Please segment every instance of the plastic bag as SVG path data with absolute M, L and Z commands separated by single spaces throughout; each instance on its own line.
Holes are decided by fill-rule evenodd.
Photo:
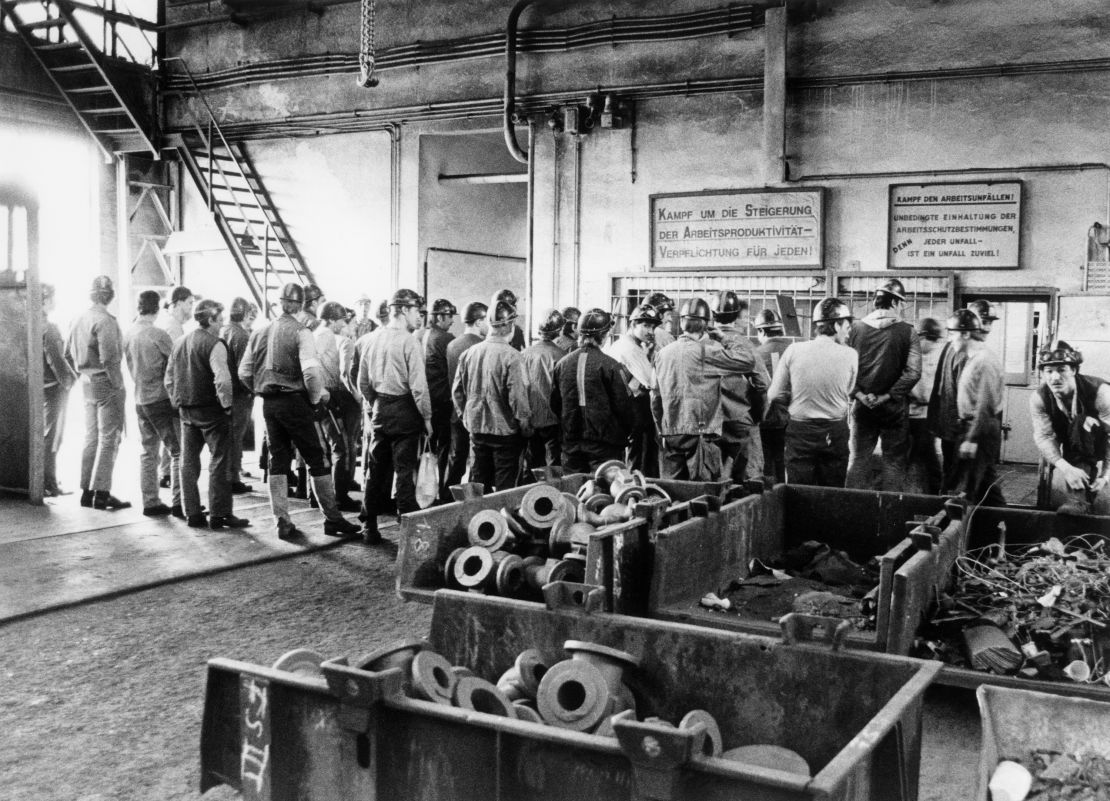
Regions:
M 419 460 L 416 481 L 416 502 L 422 508 L 427 508 L 435 502 L 439 493 L 439 464 L 436 455 L 431 448 L 429 440 L 425 440 L 424 448 Z

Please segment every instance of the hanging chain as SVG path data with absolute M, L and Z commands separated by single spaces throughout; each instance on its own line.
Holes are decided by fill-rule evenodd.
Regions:
M 362 88 L 372 88 L 378 84 L 378 79 L 374 76 L 375 60 L 374 50 L 375 34 L 375 0 L 361 0 L 360 7 L 360 41 L 359 64 L 360 70 L 358 82 Z

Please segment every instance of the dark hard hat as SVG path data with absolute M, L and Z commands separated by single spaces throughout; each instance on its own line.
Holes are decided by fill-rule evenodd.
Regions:
M 662 292 L 655 292 L 648 296 L 645 302 L 658 310 L 661 315 L 667 312 L 675 310 L 674 304 L 672 300 Z
M 330 321 L 344 319 L 346 318 L 346 309 L 341 303 L 334 301 L 328 301 L 323 307 L 320 314 L 321 319 L 325 321 Z
M 313 302 L 324 296 L 323 293 L 318 286 L 311 284 L 304 288 L 304 302 L 309 303 Z
M 457 314 L 457 309 L 450 300 L 444 298 L 440 298 L 433 301 L 431 312 L 434 315 L 453 315 Z
M 137 310 L 140 315 L 148 315 L 157 313 L 160 303 L 160 296 L 158 292 L 154 290 L 145 290 L 138 295 Z
M 291 281 L 285 285 L 282 290 L 281 300 L 298 303 L 304 303 L 305 293 L 304 288 L 300 285 Z
M 517 295 L 512 290 L 505 288 L 496 293 L 494 300 L 494 305 L 499 301 L 504 301 L 515 307 L 518 301 Z
M 93 279 L 93 280 L 90 292 L 97 292 L 114 291 L 113 283 L 110 277 L 105 275 L 101 275 Z
M 946 326 L 947 330 L 952 331 L 965 331 L 976 332 L 981 330 L 981 323 L 978 315 L 970 309 L 958 309 L 947 319 Z
M 977 300 L 968 304 L 967 309 L 972 311 L 984 322 L 991 322 L 1000 318 L 993 314 L 989 301 L 983 300 Z
M 467 325 L 473 325 L 485 317 L 488 310 L 487 304 L 477 301 L 475 301 L 468 304 L 464 313 L 464 323 Z
M 710 308 L 708 303 L 703 298 L 695 297 L 683 303 L 680 313 L 681 318 L 696 318 L 708 321 L 710 318 Z
M 389 302 L 386 300 L 382 300 L 379 306 L 378 311 L 378 317 L 381 318 L 387 317 L 389 314 Z
M 850 309 L 844 301 L 834 297 L 827 297 L 821 301 L 815 309 L 813 324 L 826 323 L 834 323 L 843 320 L 852 320 L 853 316 Z
M 886 281 L 878 287 L 877 292 L 888 294 L 901 301 L 906 301 L 904 286 L 900 280 L 896 279 L 891 279 Z
M 229 312 L 229 316 L 240 320 L 245 317 L 249 310 L 249 303 L 245 298 L 239 297 L 235 297 L 230 304 Z
M 504 300 L 500 300 L 495 302 L 493 313 L 489 323 L 495 327 L 503 327 L 515 322 L 517 315 L 516 306 Z
M 778 314 L 775 310 L 768 308 L 764 308 L 760 312 L 754 326 L 758 330 L 770 328 L 783 328 L 784 326 L 782 321 Z
M 919 320 L 916 326 L 916 331 L 919 336 L 934 341 L 938 340 L 943 336 L 944 331 L 940 323 L 936 319 L 927 317 Z
M 561 331 L 566 322 L 564 315 L 558 309 L 552 308 L 545 311 L 538 326 L 538 330 L 541 335 L 555 334 Z
M 569 306 L 560 311 L 566 322 L 576 322 L 581 318 L 581 310 L 572 306 Z
M 418 293 L 409 289 L 398 289 L 392 296 L 389 302 L 390 307 L 414 307 L 419 308 L 424 306 L 424 298 Z
M 631 324 L 645 323 L 654 327 L 660 325 L 662 321 L 661 315 L 655 307 L 645 303 L 636 308 L 632 313 L 629 319 Z
M 611 329 L 612 325 L 612 317 L 610 313 L 602 309 L 594 307 L 585 312 L 580 319 L 578 329 L 581 334 L 592 335 L 603 335 Z
M 1077 369 L 1083 360 L 1082 354 L 1073 348 L 1066 342 L 1062 340 L 1058 340 L 1039 352 L 1037 363 L 1038 369 L 1048 366 L 1069 365 Z
M 216 301 L 211 299 L 205 299 L 197 303 L 193 311 L 193 318 L 198 322 L 212 322 L 224 309 L 223 305 Z
M 722 290 L 710 298 L 710 308 L 714 317 L 738 314 L 741 310 L 742 306 L 741 301 L 736 292 L 729 290 Z

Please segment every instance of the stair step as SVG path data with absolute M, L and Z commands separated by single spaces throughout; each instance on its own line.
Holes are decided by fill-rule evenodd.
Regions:
M 96 71 L 96 65 L 90 62 L 87 63 L 57 66 L 50 67 L 50 71 L 56 73 L 71 73 L 85 71 Z
M 42 43 L 33 45 L 34 49 L 41 52 L 53 53 L 69 51 L 83 51 L 83 47 L 80 43 L 72 42 L 68 42 L 52 43 L 43 41 Z
M 250 196 L 257 194 L 258 190 L 245 187 L 235 186 L 225 183 L 221 183 L 212 185 L 212 189 L 227 192 L 233 192 Z
M 140 133 L 135 127 L 127 127 L 125 128 L 115 128 L 103 129 L 93 128 L 94 133 L 111 136 L 131 134 L 136 134 Z
M 108 85 L 98 85 L 96 86 L 66 88 L 65 91 L 68 94 L 102 94 L 106 93 L 110 94 L 112 90 Z
M 51 19 L 46 19 L 29 23 L 24 23 L 17 26 L 27 31 L 55 28 L 56 27 L 62 27 L 68 23 L 64 18 L 53 18 Z
M 79 110 L 81 114 L 95 115 L 117 114 L 116 115 L 126 116 L 127 110 L 122 107 L 110 107 L 106 108 L 83 108 Z

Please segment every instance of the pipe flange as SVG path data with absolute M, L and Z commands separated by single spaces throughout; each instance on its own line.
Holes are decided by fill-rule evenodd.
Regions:
M 613 497 L 607 493 L 602 493 L 598 492 L 588 497 L 583 503 L 587 510 L 596 514 L 606 507 L 614 502 Z
M 647 486 L 648 480 L 642 471 L 638 470 L 632 470 L 631 474 L 635 485 L 641 488 L 645 488 Z
M 589 544 L 590 536 L 597 531 L 597 528 L 591 524 L 582 522 L 583 523 L 576 523 L 569 527 L 569 546 L 572 551 L 580 552 L 584 553 Z
M 719 726 L 714 717 L 704 710 L 699 709 L 688 712 L 680 721 L 679 728 L 686 729 L 692 728 L 699 723 L 706 725 L 706 736 L 703 742 L 703 752 L 704 756 L 719 757 L 723 751 L 723 741 Z
M 433 651 L 425 650 L 416 654 L 412 662 L 412 686 L 414 696 L 439 704 L 452 705 L 454 690 L 459 677 L 452 672 L 452 666 L 444 657 Z
M 472 676 L 475 675 L 471 669 L 465 666 L 458 665 L 460 666 L 452 666 L 450 669 L 451 673 L 458 679 L 468 676 Z
M 531 556 L 525 558 L 522 563 L 522 567 L 526 585 L 536 590 L 542 590 L 546 575 L 546 564 L 547 560 L 538 556 Z
M 445 562 L 443 573 L 445 581 L 445 586 L 449 588 L 459 588 L 454 574 L 455 564 L 458 558 L 467 548 L 458 548 L 452 551 Z
M 466 549 L 455 561 L 454 570 L 455 579 L 459 586 L 469 589 L 481 588 L 489 582 L 493 576 L 494 562 L 492 553 L 486 548 L 482 546 L 472 546 Z
M 467 534 L 468 542 L 473 546 L 479 546 L 492 550 L 498 550 L 505 544 L 509 537 L 509 527 L 505 518 L 498 512 L 494 510 L 481 510 L 472 517 L 467 526 Z
M 673 501 L 669 493 L 657 484 L 649 484 L 645 486 L 646 498 L 661 498 L 669 504 L 673 504 Z
M 544 725 L 544 720 L 530 702 L 521 700 L 523 701 L 514 701 L 513 704 L 517 719 L 537 724 Z
M 520 683 L 518 674 L 516 673 L 515 668 L 511 668 L 500 677 L 496 685 L 497 689 L 501 691 L 511 702 L 515 702 L 519 700 L 527 700 L 528 697 Z
M 538 712 L 545 722 L 558 727 L 578 731 L 590 731 L 598 725 L 610 710 L 611 696 L 605 678 L 597 668 L 587 662 L 570 659 L 556 664 L 546 672 L 538 687 L 537 700 Z
M 643 500 L 646 496 L 646 490 L 641 486 L 630 485 L 623 488 L 615 497 L 615 503 L 629 507 L 635 502 Z
M 523 565 L 523 561 L 519 556 L 505 552 L 498 552 L 493 555 L 496 563 L 495 575 L 494 579 L 496 588 L 499 595 L 509 597 L 517 595 L 524 586 L 525 579 Z M 505 555 L 498 560 L 498 554 Z
M 585 575 L 585 560 L 571 559 L 568 554 L 568 558 L 559 561 L 551 567 L 543 584 L 557 582 L 584 583 Z
M 306 677 L 319 678 L 323 677 L 323 673 L 320 667 L 324 660 L 323 656 L 314 650 L 302 648 L 289 651 L 282 655 L 273 663 L 272 668 L 274 670 L 292 673 Z
M 548 552 L 551 557 L 558 557 L 566 553 L 571 547 L 571 530 L 577 523 L 571 525 L 567 524 L 565 518 L 557 521 L 552 526 L 548 538 Z
M 569 524 L 577 521 L 577 513 L 579 498 L 572 493 L 567 492 L 563 492 L 562 495 L 564 502 L 564 514 Z
M 600 465 L 596 470 L 594 476 L 594 480 L 600 488 L 606 489 L 612 486 L 613 482 L 617 480 L 623 472 L 627 472 L 628 468 L 626 464 L 619 460 L 608 460 Z
M 521 687 L 529 698 L 535 699 L 540 682 L 549 669 L 549 665 L 537 649 L 526 649 L 519 654 L 514 664 Z
M 598 491 L 596 484 L 591 478 L 583 483 L 576 493 L 576 499 L 582 501 L 586 498 L 597 493 Z
M 572 658 L 580 654 L 590 659 L 596 657 L 618 664 L 622 670 L 628 668 L 635 669 L 640 666 L 640 660 L 630 653 L 599 644 L 575 640 L 567 640 L 564 644 L 564 650 L 572 656 Z
M 528 533 L 512 510 L 506 507 L 502 507 L 499 511 L 501 515 L 504 519 L 512 535 L 516 537 L 529 537 Z
M 494 685 L 490 682 L 475 676 L 467 676 L 459 679 L 455 687 L 454 702 L 456 706 L 476 712 L 516 719 L 516 711 L 511 701 Z
M 539 530 L 546 530 L 551 528 L 555 522 L 563 518 L 564 514 L 564 506 L 562 494 L 557 488 L 549 485 L 537 484 L 527 491 L 521 500 L 520 509 L 520 516 L 525 522 Z

